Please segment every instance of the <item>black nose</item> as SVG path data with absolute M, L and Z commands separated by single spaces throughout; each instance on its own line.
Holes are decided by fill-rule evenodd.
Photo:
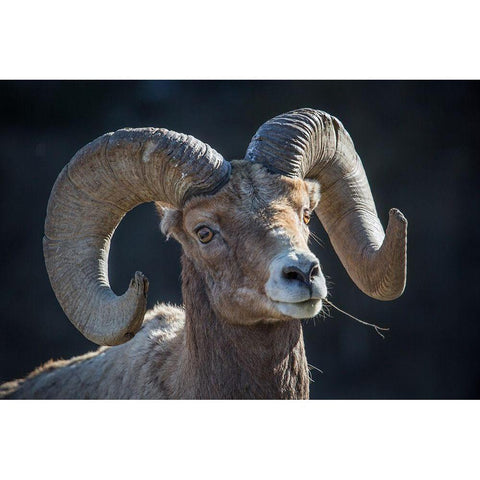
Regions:
M 312 262 L 308 268 L 304 270 L 295 265 L 289 266 L 284 267 L 282 271 L 284 278 L 292 281 L 296 280 L 306 284 L 306 285 L 310 285 L 320 273 L 320 268 L 318 262 Z

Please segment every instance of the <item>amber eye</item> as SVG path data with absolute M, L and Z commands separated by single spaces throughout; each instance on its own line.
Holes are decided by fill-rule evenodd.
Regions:
M 211 241 L 214 235 L 214 233 L 210 228 L 206 227 L 200 227 L 196 232 L 198 239 L 203 243 L 207 243 Z
M 306 210 L 305 210 L 303 214 L 303 220 L 305 224 L 309 224 L 311 218 L 311 214 L 310 211 Z

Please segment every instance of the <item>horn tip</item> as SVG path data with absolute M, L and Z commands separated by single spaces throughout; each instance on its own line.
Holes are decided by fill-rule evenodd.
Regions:
M 141 272 L 137 271 L 134 276 L 130 282 L 129 289 L 137 291 L 137 294 L 143 294 L 144 297 L 147 297 L 148 292 L 149 288 L 149 282 L 147 277 Z
M 392 238 L 403 239 L 402 241 L 406 241 L 408 222 L 406 218 L 401 211 L 395 208 L 391 208 L 389 214 L 389 219 L 387 227 L 387 232 L 388 236 Z
M 391 208 L 389 212 L 389 214 L 390 220 L 394 219 L 397 222 L 406 226 L 408 225 L 408 222 L 406 218 L 401 211 L 396 208 Z

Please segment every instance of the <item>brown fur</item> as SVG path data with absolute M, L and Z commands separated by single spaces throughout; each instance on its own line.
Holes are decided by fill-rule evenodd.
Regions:
M 159 206 L 163 232 L 176 238 L 183 246 L 182 267 L 182 289 L 186 310 L 160 305 L 148 312 L 141 329 L 132 340 L 120 346 L 104 348 L 67 361 L 49 362 L 25 378 L 0 386 L 0 397 L 13 398 L 309 398 L 309 377 L 300 321 L 281 314 L 265 293 L 269 264 L 278 253 L 291 246 L 307 249 L 308 230 L 302 220 L 304 207 L 313 210 L 319 198 L 318 184 L 270 174 L 260 165 L 239 161 L 232 163 L 232 177 L 230 182 L 214 196 L 193 198 L 182 211 L 165 210 Z M 216 230 L 215 237 L 206 245 L 199 243 L 194 230 L 203 223 Z

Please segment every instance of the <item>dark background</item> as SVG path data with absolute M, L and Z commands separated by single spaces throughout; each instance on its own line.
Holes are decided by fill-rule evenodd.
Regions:
M 333 303 L 368 322 L 390 327 L 384 341 L 374 331 L 333 310 L 328 318 L 305 322 L 304 330 L 308 361 L 324 372 L 312 371 L 311 398 L 429 398 L 480 398 L 480 323 L 477 312 L 479 252 L 478 192 L 479 180 L 480 82 L 455 81 L 1 81 L 0 85 L 1 253 L 0 382 L 24 375 L 49 358 L 67 358 L 96 348 L 67 321 L 49 285 L 42 254 L 43 223 L 49 194 L 58 173 L 80 147 L 106 132 L 123 127 L 158 126 L 190 134 L 211 145 L 227 159 L 242 158 L 254 131 L 265 121 L 288 110 L 306 106 L 321 109 L 338 117 L 348 130 L 363 161 L 382 222 L 386 226 L 389 208 L 398 207 L 409 219 L 407 288 L 402 298 L 392 302 L 380 302 L 367 297 L 356 288 L 343 269 L 317 219 L 312 227 L 324 241 L 324 248 L 311 244 L 330 280 Z M 143 205 L 128 214 L 115 233 L 110 254 L 110 281 L 117 294 L 124 292 L 133 272 L 141 269 L 150 279 L 149 307 L 159 300 L 181 304 L 179 246 L 172 241 L 167 243 L 158 230 L 158 220 L 151 205 Z

